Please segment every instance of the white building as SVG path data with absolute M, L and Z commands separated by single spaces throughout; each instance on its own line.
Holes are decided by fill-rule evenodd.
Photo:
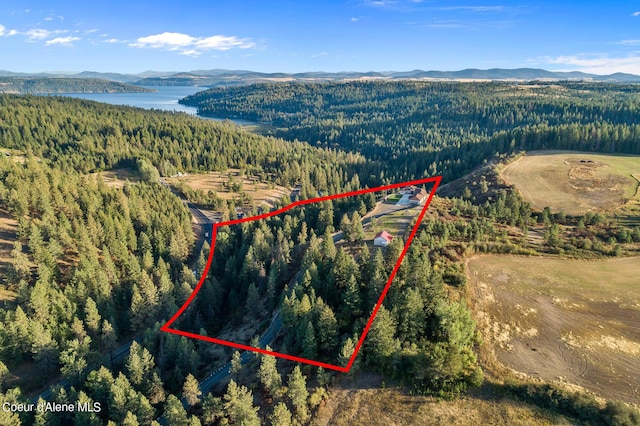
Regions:
M 374 239 L 374 246 L 385 246 L 389 245 L 389 244 L 393 238 L 393 236 L 389 233 L 388 232 L 383 230 L 376 235 Z

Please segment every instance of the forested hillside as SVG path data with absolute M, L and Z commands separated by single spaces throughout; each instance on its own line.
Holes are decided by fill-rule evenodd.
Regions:
M 173 193 L 157 183 L 160 175 L 181 171 L 224 170 L 230 166 L 289 185 L 298 182 L 336 192 L 360 183 L 350 181 L 363 157 L 248 134 L 232 127 L 178 114 L 152 112 L 64 98 L 0 96 L 0 144 L 7 154 L 0 157 L 0 208 L 19 222 L 6 289 L 12 296 L 0 311 L 0 359 L 5 387 L 22 386 L 29 394 L 44 384 L 57 382 L 61 373 L 79 392 L 55 391 L 53 399 L 59 402 L 92 399 L 103 402 L 102 419 L 120 420 L 134 415 L 144 425 L 162 413 L 166 392 L 178 393 L 188 374 L 198 375 L 202 360 L 193 343 L 165 334 L 150 333 L 139 350 L 132 348 L 121 376 L 116 378 L 119 366 L 111 364 L 117 370 L 89 374 L 111 351 L 133 336 L 141 340 L 145 330 L 167 319 L 188 296 L 196 282 L 185 261 L 192 253 L 194 239 L 189 211 Z M 131 167 L 143 180 L 116 190 L 86 173 L 116 167 Z M 8 392 L 4 400 L 21 401 L 25 398 L 16 387 Z M 95 414 L 88 417 L 76 416 L 76 424 L 88 424 L 98 420 Z M 130 392 L 127 403 L 114 401 L 114 392 Z M 107 380 L 105 374 L 113 379 L 100 391 L 91 380 Z M 42 413 L 34 420 L 59 421 L 60 417 Z M 18 422 L 17 415 L 4 413 L 6 423 Z M 40 376 L 24 375 L 24 371 L 37 367 Z M 34 422 L 33 413 L 21 417 L 26 424 Z M 138 365 L 140 356 L 147 357 L 144 365 Z
M 556 149 L 629 153 L 640 153 L 640 87 L 635 85 L 573 82 L 555 83 L 470 83 L 402 81 L 394 82 L 304 83 L 258 84 L 244 87 L 212 89 L 197 93 L 182 100 L 184 104 L 199 107 L 199 114 L 221 117 L 238 117 L 251 120 L 271 122 L 274 128 L 270 133 L 289 140 L 298 139 L 319 147 L 337 147 L 360 153 L 375 162 L 373 173 L 376 177 L 398 181 L 442 174 L 445 182 L 459 177 L 495 154 L 521 150 Z
M 298 181 L 308 184 L 317 184 L 317 188 L 337 193 L 358 172 L 366 176 L 364 159 L 361 155 L 347 154 L 331 149 L 314 149 L 303 143 L 293 143 L 280 139 L 266 138 L 239 131 L 236 127 L 206 121 L 186 115 L 167 112 L 151 112 L 129 107 L 119 107 L 77 99 L 0 95 L 0 146 L 29 152 L 61 168 L 89 172 L 117 167 L 134 167 L 136 158 L 145 158 L 157 168 L 161 175 L 172 175 L 179 171 L 195 172 L 239 168 L 264 179 L 268 177 L 283 185 L 292 185 Z
M 203 112 L 273 121 L 275 138 L 252 134 L 234 126 L 180 114 L 114 106 L 68 98 L 0 95 L 0 212 L 17 223 L 0 309 L 0 403 L 26 403 L 50 385 L 55 385 L 49 399 L 59 403 L 100 402 L 100 413 L 0 412 L 0 424 L 154 424 L 158 418 L 168 424 L 307 424 L 326 398 L 335 374 L 262 355 L 242 364 L 240 355 L 202 341 L 160 332 L 159 328 L 190 295 L 207 256 L 208 244 L 197 254 L 189 209 L 162 183 L 161 176 L 236 169 L 255 180 L 280 184 L 305 199 L 442 173 L 449 181 L 499 153 L 535 148 L 638 152 L 640 120 L 634 113 L 639 98 L 635 86 L 468 84 L 398 82 L 291 85 L 266 85 L 198 93 Z M 618 256 L 631 249 L 639 228 L 617 227 L 598 215 L 578 219 L 545 211 L 535 214 L 519 195 L 487 175 L 452 200 L 440 200 L 422 223 L 352 370 L 377 374 L 410 392 L 453 398 L 484 380 L 476 352 L 481 338 L 465 302 L 464 255 L 477 252 L 534 254 L 544 252 Z M 402 246 L 402 238 L 373 254 L 364 243 L 359 220 L 379 201 L 371 195 L 323 203 L 279 217 L 230 227 L 218 236 L 213 264 L 200 294 L 177 322 L 178 328 L 207 335 L 265 329 L 279 309 L 284 328 L 274 341 L 276 349 L 306 357 L 343 362 L 351 355 L 358 333 Z M 112 187 L 91 173 L 116 168 L 128 169 L 140 181 Z M 198 383 L 231 360 L 232 377 L 202 396 Z M 562 409 L 570 413 L 585 406 L 598 416 L 605 412 L 596 402 L 564 398 Z M 538 222 L 549 229 L 542 243 L 533 247 L 526 242 L 527 228 Z M 233 212 L 233 200 L 223 201 L 211 193 L 212 206 L 227 203 L 226 214 Z M 561 233 L 559 228 L 576 225 L 581 239 Z M 343 230 L 346 243 L 334 245 L 332 231 Z M 539 399 L 553 402 L 557 394 L 541 393 Z M 620 247 L 617 237 L 626 234 L 629 246 Z M 113 354 L 123 348 L 125 355 L 118 359 Z M 593 238 L 593 248 L 580 243 Z M 285 196 L 276 205 L 291 201 Z
M 0 77 L 0 93 L 48 94 L 59 93 L 121 93 L 152 92 L 153 90 L 148 88 L 112 81 L 94 78 L 46 77 L 29 78 L 25 77 Z

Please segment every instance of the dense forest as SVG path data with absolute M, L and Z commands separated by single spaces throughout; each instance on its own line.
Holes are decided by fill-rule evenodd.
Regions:
M 182 100 L 184 104 L 197 107 L 202 116 L 234 117 L 271 123 L 270 134 L 290 140 L 303 140 L 319 147 L 337 147 L 363 155 L 373 163 L 371 173 L 381 179 L 400 181 L 441 174 L 446 182 L 457 178 L 496 154 L 522 150 L 559 149 L 640 154 L 640 117 L 637 113 L 640 106 L 640 86 L 603 83 L 564 82 L 556 83 L 473 83 L 398 81 L 387 82 L 307 83 L 267 83 L 234 88 L 216 88 L 194 94 Z
M 638 117 L 632 113 L 640 101 L 635 86 L 568 83 L 557 85 L 467 84 L 396 82 L 255 86 L 211 91 L 195 95 L 188 102 L 199 100 L 202 113 L 272 121 L 272 136 L 254 135 L 235 126 L 174 113 L 150 111 L 58 97 L 0 95 L 0 212 L 18 223 L 4 290 L 14 296 L 2 301 L 0 323 L 0 402 L 26 403 L 46 386 L 56 384 L 49 399 L 56 402 L 100 402 L 103 411 L 70 413 L 0 412 L 0 424 L 154 424 L 158 419 L 171 424 L 304 424 L 325 397 L 334 374 L 261 355 L 242 365 L 239 353 L 212 354 L 211 344 L 157 331 L 187 298 L 196 284 L 192 264 L 201 272 L 208 246 L 197 254 L 189 209 L 159 179 L 181 171 L 193 173 L 234 168 L 265 182 L 300 188 L 298 198 L 308 198 L 437 174 L 456 179 L 494 155 L 526 149 L 556 148 L 638 153 Z M 293 210 L 286 215 L 230 227 L 218 235 L 212 267 L 199 296 L 178 322 L 179 327 L 210 336 L 254 322 L 264 325 L 276 308 L 282 313 L 284 330 L 274 344 L 276 350 L 344 364 L 402 246 L 401 238 L 384 250 L 371 251 L 362 241 L 361 217 L 374 206 L 377 199 L 364 195 Z M 458 296 L 466 291 L 462 255 L 476 251 L 532 254 L 530 250 L 513 243 L 507 229 L 525 233 L 534 222 L 549 226 L 543 250 L 593 250 L 552 231 L 560 225 L 582 220 L 583 235 L 592 238 L 599 254 L 615 255 L 616 237 L 636 240 L 640 228 L 603 227 L 603 217 L 569 218 L 548 212 L 534 213 L 515 192 L 486 184 L 439 205 L 422 224 L 369 333 L 352 373 L 363 370 L 386 376 L 414 392 L 452 398 L 484 380 L 475 352 L 480 337 L 468 308 Z M 197 382 L 231 359 L 233 375 L 226 388 L 202 395 Z M 125 167 L 140 176 L 140 182 L 112 188 L 91 173 Z M 135 338 L 122 362 L 113 360 L 113 351 Z M 343 230 L 347 244 L 335 245 L 331 232 Z M 213 195 L 209 201 L 218 208 L 223 202 Z
M 112 81 L 92 78 L 46 77 L 31 78 L 21 77 L 0 77 L 0 93 L 45 94 L 50 94 L 57 93 L 61 94 L 68 93 L 129 93 L 150 92 L 154 91 L 153 89 Z

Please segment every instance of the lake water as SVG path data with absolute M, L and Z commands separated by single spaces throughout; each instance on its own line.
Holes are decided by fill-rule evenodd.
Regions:
M 85 93 L 61 94 L 61 96 L 65 96 L 84 99 L 116 105 L 124 105 L 148 109 L 156 109 L 169 111 L 184 112 L 204 119 L 208 119 L 218 121 L 224 121 L 224 118 L 212 117 L 202 117 L 197 115 L 197 108 L 183 105 L 178 103 L 178 100 L 197 92 L 207 90 L 207 87 L 183 86 L 144 86 L 148 88 L 158 90 L 154 92 L 130 93 Z M 247 120 L 239 119 L 228 119 L 240 126 L 254 126 L 258 123 Z
M 207 89 L 206 87 L 184 86 L 148 86 L 148 88 L 157 90 L 157 92 L 137 93 L 91 93 L 65 94 L 64 96 L 84 99 L 116 105 L 124 105 L 149 109 L 157 109 L 170 111 L 185 112 L 193 115 L 197 115 L 197 108 L 179 104 L 178 100 L 185 97 Z

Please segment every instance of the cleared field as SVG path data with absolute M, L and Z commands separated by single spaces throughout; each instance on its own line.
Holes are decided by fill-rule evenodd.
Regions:
M 624 205 L 634 197 L 637 201 L 638 183 L 637 177 L 640 173 L 640 157 L 636 156 L 608 155 L 576 152 L 538 151 L 528 153 L 504 168 L 500 176 L 508 183 L 516 186 L 525 200 L 529 201 L 535 210 L 541 210 L 547 206 L 554 212 L 561 211 L 573 215 L 581 215 L 589 211 L 595 212 L 615 209 Z
M 22 151 L 6 148 L 0 148 L 0 154 L 6 156 L 14 161 L 22 164 L 26 161 L 26 157 Z
M 374 236 L 381 231 L 385 230 L 395 237 L 398 236 L 403 238 L 407 232 L 412 220 L 420 213 L 422 206 L 416 207 L 398 206 L 391 202 L 381 202 L 371 211 L 364 218 L 371 217 L 371 221 L 364 226 L 366 240 L 373 240 Z
M 451 401 L 440 401 L 430 397 L 411 395 L 395 388 L 381 389 L 381 380 L 372 375 L 358 374 L 353 383 L 348 379 L 341 380 L 337 385 L 330 388 L 330 397 L 325 405 L 321 407 L 311 424 L 315 426 L 326 425 L 474 425 L 482 424 L 493 425 L 568 425 L 572 423 L 562 416 L 551 414 L 535 406 L 505 398 L 496 397 L 489 386 L 479 390 L 473 390 L 471 394 L 460 399 Z
M 132 183 L 136 183 L 140 181 L 139 175 L 134 171 L 130 169 L 123 168 L 119 169 L 115 169 L 106 171 L 96 172 L 89 175 L 95 177 L 100 176 L 103 180 L 107 186 L 115 188 L 122 188 L 125 184 L 127 180 Z
M 170 184 L 179 182 L 185 183 L 194 190 L 200 190 L 207 192 L 210 190 L 216 193 L 220 197 L 224 199 L 232 199 L 238 196 L 238 192 L 232 190 L 231 185 L 234 183 L 241 185 L 241 189 L 252 197 L 256 205 L 265 204 L 273 206 L 275 200 L 285 195 L 289 195 L 291 191 L 286 188 L 281 186 L 276 186 L 269 189 L 269 184 L 250 179 L 246 176 L 240 176 L 238 169 L 230 169 L 225 172 L 212 172 L 200 174 L 189 174 L 185 176 L 166 178 L 166 181 Z
M 506 366 L 526 375 L 549 381 L 558 381 L 577 385 L 608 399 L 618 399 L 637 404 L 640 400 L 640 281 L 638 277 L 640 258 L 633 258 L 592 261 L 547 258 L 504 256 L 475 256 L 467 262 L 467 271 L 475 298 L 477 317 L 486 343 L 491 346 L 498 361 Z
M 15 241 L 17 237 L 17 221 L 12 218 L 9 213 L 1 209 L 0 210 L 0 284 L 4 283 L 4 280 L 7 275 L 8 269 L 12 260 L 11 253 Z M 4 300 L 13 296 L 5 291 L 0 291 L 0 300 Z

